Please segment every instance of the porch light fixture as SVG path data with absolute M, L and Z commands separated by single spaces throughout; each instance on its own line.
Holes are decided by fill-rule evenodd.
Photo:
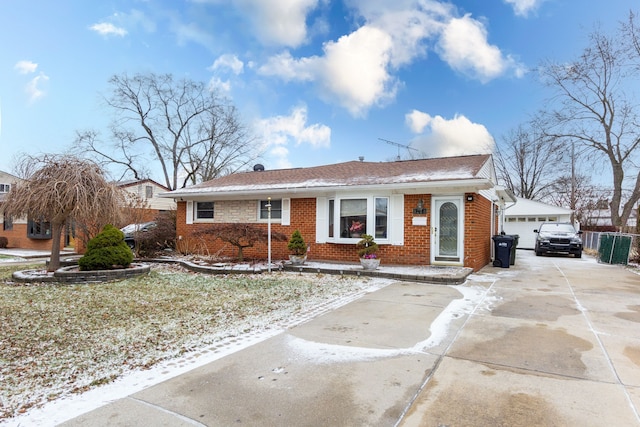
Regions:
M 466 196 L 466 199 L 468 202 L 472 202 L 474 199 L 474 195 L 472 194 L 470 194 Z
M 419 215 L 420 214 L 426 214 L 428 209 L 424 208 L 424 203 L 423 199 L 419 199 L 416 208 L 413 209 L 413 214 Z

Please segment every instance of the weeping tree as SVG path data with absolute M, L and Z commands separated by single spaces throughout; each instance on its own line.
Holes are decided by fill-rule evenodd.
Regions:
M 33 171 L 23 182 L 14 186 L 8 194 L 3 205 L 5 215 L 12 217 L 21 217 L 48 222 L 51 228 L 52 243 L 51 258 L 48 268 L 49 271 L 55 271 L 60 265 L 61 234 L 64 226 L 73 222 L 88 224 L 105 224 L 117 221 L 120 210 L 120 190 L 106 180 L 103 170 L 91 161 L 68 155 L 45 155 L 39 158 L 25 156 L 21 161 L 21 169 Z

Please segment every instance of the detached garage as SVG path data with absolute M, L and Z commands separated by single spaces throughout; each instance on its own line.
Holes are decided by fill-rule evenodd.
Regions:
M 504 219 L 504 233 L 512 235 L 519 234 L 518 248 L 533 249 L 535 245 L 535 235 L 534 230 L 538 228 L 541 223 L 546 222 L 571 222 L 571 218 L 572 210 L 565 208 L 551 205 L 536 201 L 521 198 L 517 198 L 517 202 L 505 210 Z

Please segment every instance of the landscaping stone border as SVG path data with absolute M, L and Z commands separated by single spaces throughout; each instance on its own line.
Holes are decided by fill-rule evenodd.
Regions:
M 40 270 L 25 270 L 14 272 L 12 276 L 15 281 L 23 283 L 32 282 L 84 283 L 97 283 L 124 279 L 143 275 L 149 273 L 151 269 L 150 264 L 145 264 L 134 263 L 128 268 L 122 269 L 84 271 L 79 271 L 77 265 L 73 266 L 62 267 L 52 273 L 47 273 Z

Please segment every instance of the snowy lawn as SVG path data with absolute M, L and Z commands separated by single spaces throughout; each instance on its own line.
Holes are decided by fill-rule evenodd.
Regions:
M 158 362 L 172 359 L 225 338 L 256 330 L 263 330 L 329 302 L 355 295 L 370 287 L 372 282 L 365 278 L 289 273 L 217 276 L 193 273 L 172 265 L 154 265 L 149 276 L 102 284 L 19 284 L 11 281 L 12 271 L 28 269 L 34 266 L 0 265 L 0 401 L 0 422 L 50 401 L 108 383 L 134 370 L 147 369 Z

